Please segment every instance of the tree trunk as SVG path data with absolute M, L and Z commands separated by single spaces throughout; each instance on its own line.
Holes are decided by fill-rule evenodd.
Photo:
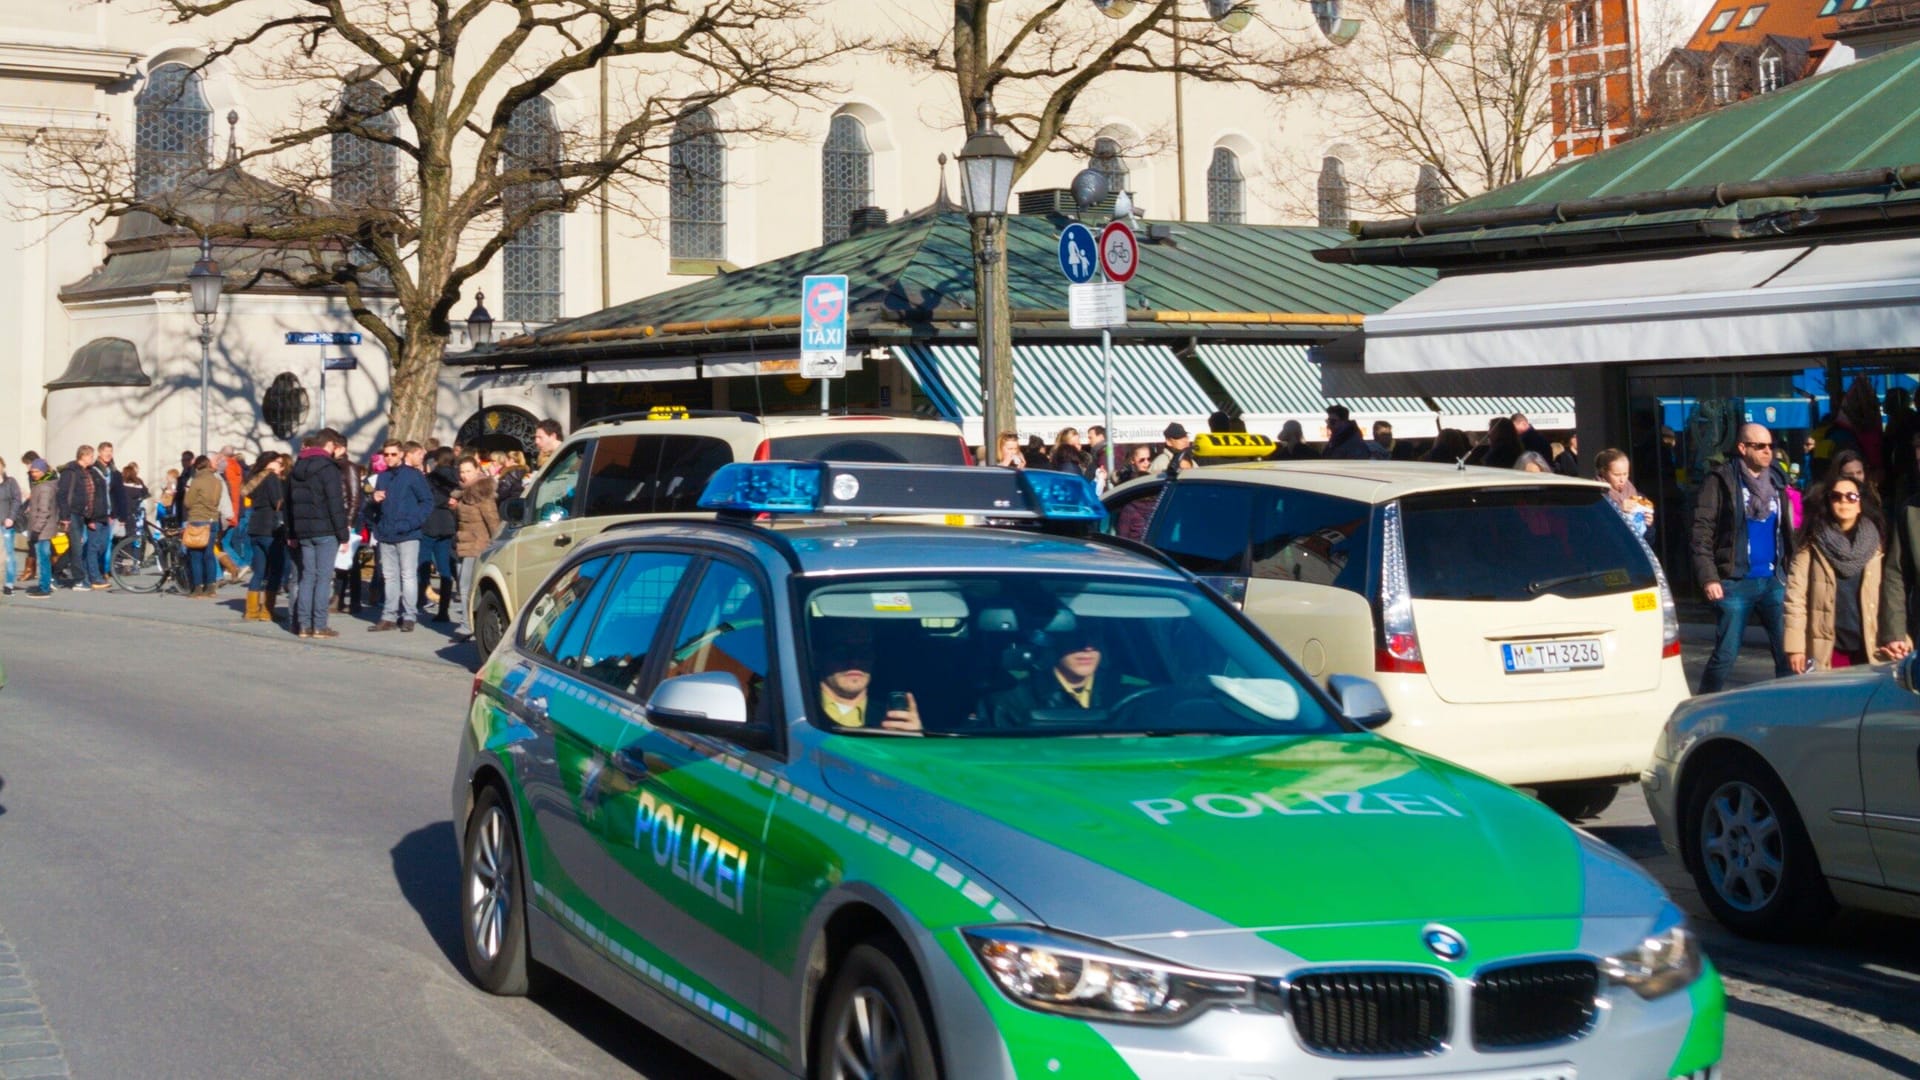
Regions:
M 391 377 L 390 438 L 424 443 L 433 433 L 437 417 L 437 400 L 441 363 L 447 344 L 447 339 L 409 326 L 409 333 L 402 340 L 401 352 L 392 362 Z

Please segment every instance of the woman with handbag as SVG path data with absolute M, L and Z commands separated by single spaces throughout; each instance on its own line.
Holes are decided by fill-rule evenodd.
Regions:
M 214 547 L 216 533 L 222 523 L 221 506 L 228 489 L 224 479 L 215 472 L 207 455 L 202 454 L 193 459 L 192 474 L 183 502 L 182 517 L 183 521 L 182 542 L 187 551 L 189 597 L 212 598 L 221 574 Z
M 286 568 L 287 493 L 284 481 L 287 458 L 278 452 L 267 451 L 256 463 L 242 490 L 247 509 L 244 518 L 252 550 L 251 571 L 245 619 L 249 621 L 274 621 L 273 608 L 284 581 Z

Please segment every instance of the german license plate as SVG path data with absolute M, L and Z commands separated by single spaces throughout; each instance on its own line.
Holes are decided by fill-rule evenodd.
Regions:
M 1442 1074 L 1422 1074 L 1412 1080 L 1577 1080 L 1577 1070 L 1573 1064 L 1564 1062 L 1521 1068 Z
M 1574 639 L 1561 641 L 1507 643 L 1502 645 L 1505 673 L 1516 674 L 1603 668 L 1604 664 L 1598 639 Z

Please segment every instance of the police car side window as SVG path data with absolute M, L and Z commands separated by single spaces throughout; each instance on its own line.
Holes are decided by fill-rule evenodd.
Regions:
M 1369 561 L 1371 505 L 1321 494 L 1275 487 L 1263 490 L 1255 504 L 1252 528 L 1251 576 L 1255 578 L 1295 581 L 1333 586 L 1364 594 Z
M 665 615 L 692 559 L 689 555 L 670 552 L 641 551 L 629 553 L 594 621 L 577 669 L 582 676 L 622 692 L 634 693 Z
M 578 443 L 563 450 L 541 477 L 535 488 L 531 502 L 535 521 L 563 520 L 575 516 L 576 494 L 585 451 L 591 443 Z
M 1153 523 L 1149 543 L 1170 555 L 1190 572 L 1205 574 L 1243 574 L 1256 486 L 1246 484 L 1175 482 L 1168 485 Z
M 596 588 L 611 567 L 613 557 L 603 556 L 584 561 L 560 574 L 528 609 L 520 637 L 521 646 L 536 657 L 549 662 L 556 662 L 574 655 L 578 642 L 571 651 L 567 640 L 575 623 L 585 625 L 587 620 L 574 617 L 582 610 L 591 611 Z
M 768 719 L 767 689 L 770 666 L 770 645 L 763 588 L 745 569 L 718 560 L 709 562 L 677 628 L 661 679 L 712 671 L 726 672 L 738 681 L 747 699 L 749 720 L 758 723 Z

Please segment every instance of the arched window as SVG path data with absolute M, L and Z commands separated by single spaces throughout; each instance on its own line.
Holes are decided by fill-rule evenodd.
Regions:
M 534 215 L 514 233 L 503 249 L 503 303 L 501 317 L 510 320 L 548 322 L 559 319 L 562 305 L 562 270 L 564 251 L 564 216 L 555 209 Z M 561 158 L 561 140 L 550 103 L 540 96 L 523 101 L 511 115 L 502 147 L 502 169 L 516 171 L 558 164 Z M 557 179 L 545 178 L 512 185 L 502 193 L 503 208 L 510 217 L 523 214 L 533 200 L 558 196 L 563 188 Z
M 166 64 L 151 72 L 136 99 L 136 191 L 142 199 L 173 190 L 182 176 L 206 167 L 211 128 L 211 110 L 205 98 L 200 75 L 181 64 Z
M 1724 104 L 1733 101 L 1735 94 L 1732 57 L 1727 55 L 1723 55 L 1714 61 L 1712 68 L 1712 96 L 1715 104 Z
M 830 242 L 847 238 L 851 213 L 872 203 L 872 152 L 864 124 L 855 116 L 841 113 L 833 118 L 823 152 L 823 241 Z
M 1405 10 L 1409 33 L 1417 48 L 1424 50 L 1428 48 L 1433 39 L 1436 23 L 1436 0 L 1405 0 Z
M 1319 26 L 1325 34 L 1330 36 L 1336 33 L 1342 20 L 1342 0 L 1310 0 L 1311 10 Z
M 684 116 L 676 126 L 670 153 L 670 245 L 672 258 L 697 259 L 725 259 L 725 229 L 726 150 L 710 109 L 701 109 Z
M 1110 195 L 1116 195 L 1130 190 L 1130 175 L 1118 140 L 1108 137 L 1096 138 L 1088 167 L 1106 178 Z
M 395 199 L 397 151 L 393 145 L 349 131 L 339 131 L 331 136 L 331 193 L 333 202 L 345 208 L 391 207 Z M 356 125 L 372 134 L 391 135 L 397 128 L 391 110 L 378 110 L 384 93 L 378 84 L 363 81 L 350 84 L 343 92 L 335 112 L 335 121 Z
M 1422 215 L 1439 212 L 1447 207 L 1449 201 L 1438 169 L 1432 163 L 1422 163 L 1419 168 L 1415 189 L 1415 212 Z
M 1770 46 L 1760 54 L 1757 64 L 1757 84 L 1759 93 L 1768 93 L 1779 89 L 1786 84 L 1786 71 L 1783 54 Z
M 1317 187 L 1317 208 L 1318 224 L 1324 227 L 1345 227 L 1349 221 L 1348 188 L 1344 172 L 1344 164 L 1339 157 L 1327 156 L 1323 160 Z
M 1227 147 L 1215 147 L 1207 176 L 1208 221 L 1219 223 L 1245 223 L 1244 195 L 1244 178 L 1235 153 Z

